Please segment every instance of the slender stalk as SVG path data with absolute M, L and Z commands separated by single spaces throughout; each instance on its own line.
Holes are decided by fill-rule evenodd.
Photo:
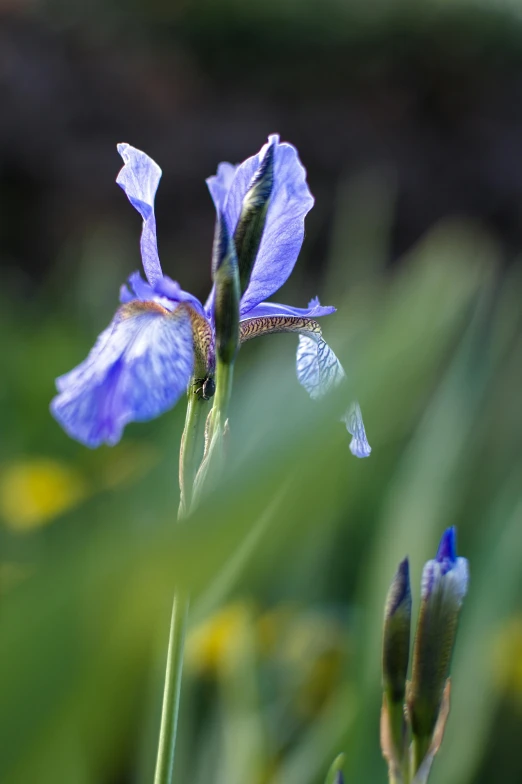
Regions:
M 216 370 L 216 392 L 211 417 L 209 441 L 220 445 L 216 454 L 205 454 L 201 468 L 206 461 L 205 471 L 198 473 L 199 482 L 194 482 L 196 466 L 198 458 L 198 437 L 204 409 L 202 400 L 191 390 L 189 393 L 185 426 L 181 442 L 179 479 L 181 496 L 178 520 L 186 516 L 196 505 L 205 484 L 208 480 L 208 462 L 221 461 L 223 431 L 231 392 L 233 373 L 233 365 L 223 363 L 218 360 Z M 154 784 L 171 784 L 173 768 L 182 674 L 185 632 L 187 627 L 189 598 L 176 591 L 174 598 L 170 629 L 159 741 Z
M 198 465 L 198 460 L 201 456 L 199 447 L 203 421 L 206 410 L 206 401 L 200 398 L 192 390 L 191 386 L 188 397 L 185 425 L 181 442 L 179 469 L 180 503 L 178 514 L 178 520 L 186 515 L 191 507 L 194 480 Z
M 431 739 L 428 737 L 424 737 L 414 736 L 412 744 L 412 756 L 411 779 L 419 784 L 427 779 L 427 774 L 426 777 L 422 775 L 421 766 L 429 750 Z M 429 765 L 426 770 L 429 774 Z
M 222 363 L 218 358 L 216 369 L 216 392 L 214 405 L 212 411 L 212 431 L 217 426 L 224 427 L 231 395 L 234 364 Z
M 233 365 L 222 363 L 218 359 L 216 367 L 216 392 L 212 409 L 207 427 L 206 438 L 205 454 L 194 481 L 193 498 L 193 505 L 202 497 L 204 491 L 216 485 L 224 460 L 224 440 L 227 411 L 231 393 L 233 374 Z
M 170 627 L 159 739 L 155 773 L 154 784 L 171 784 L 172 778 L 178 719 L 184 651 L 184 643 L 188 619 L 189 596 L 176 591 L 174 596 Z M 205 403 L 192 389 L 192 384 L 189 388 L 185 426 L 181 441 L 179 475 L 180 491 L 180 505 L 178 515 L 178 521 L 182 520 L 194 505 L 193 484 L 200 450 L 199 446 Z
M 166 669 L 161 721 L 154 784 L 170 784 L 172 778 L 180 696 L 185 634 L 187 626 L 189 599 L 179 592 L 175 594 L 172 611 Z

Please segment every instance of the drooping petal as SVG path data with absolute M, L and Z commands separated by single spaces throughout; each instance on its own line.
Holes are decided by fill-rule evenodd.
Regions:
M 314 400 L 322 397 L 335 387 L 346 377 L 340 362 L 333 351 L 327 344 L 322 337 L 314 335 L 300 335 L 297 353 L 297 376 L 300 383 L 308 392 Z
M 258 154 L 248 159 L 236 168 L 231 178 L 232 167 L 221 165 L 216 176 L 210 178 L 207 182 L 217 210 L 223 211 L 231 235 L 235 232 L 241 212 L 244 197 L 259 166 L 270 145 L 274 145 L 274 181 L 263 234 L 248 286 L 242 298 L 241 315 L 246 314 L 280 288 L 290 275 L 297 259 L 304 236 L 304 218 L 315 202 L 306 184 L 306 172 L 299 159 L 296 148 L 287 143 L 280 143 L 278 135 L 272 135 Z
M 194 364 L 193 332 L 189 307 L 180 306 L 172 313 L 156 303 L 135 301 L 121 307 L 110 325 L 101 335 L 85 361 L 72 371 L 57 380 L 58 394 L 51 403 L 51 412 L 70 436 L 90 447 L 96 447 L 103 443 L 113 445 L 120 440 L 124 426 L 131 421 L 144 421 L 154 418 L 172 407 L 186 389 L 191 376 Z
M 281 315 L 259 316 L 251 318 L 250 315 L 239 323 L 240 343 L 243 343 L 254 338 L 276 333 L 290 332 L 305 335 L 313 335 L 318 338 L 322 335 L 319 323 L 314 319 L 306 317 L 293 315 Z
M 116 182 L 123 189 L 131 203 L 143 218 L 143 225 L 140 243 L 143 267 L 149 283 L 153 286 L 162 276 L 162 272 L 157 248 L 156 225 L 154 210 L 154 201 L 156 192 L 162 172 L 160 168 L 148 155 L 126 143 L 121 143 L 116 146 L 125 164 L 119 173 Z
M 368 457 L 371 452 L 371 448 L 367 439 L 361 411 L 359 404 L 356 400 L 348 409 L 343 418 L 347 428 L 348 432 L 353 436 L 350 445 L 350 450 L 354 456 L 361 458 Z
M 259 304 L 249 311 L 245 317 L 249 318 L 269 316 L 293 316 L 309 318 L 316 318 L 332 314 L 337 310 L 332 306 L 321 306 L 318 299 L 314 298 L 309 304 L 307 308 L 300 308 L 282 304 L 269 302 L 264 302 Z

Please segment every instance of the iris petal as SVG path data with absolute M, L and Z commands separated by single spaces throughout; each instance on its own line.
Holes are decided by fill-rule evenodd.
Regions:
M 272 135 L 259 153 L 245 161 L 235 169 L 231 178 L 233 167 L 229 164 L 220 164 L 217 175 L 208 179 L 207 183 L 217 210 L 223 211 L 230 233 L 234 233 L 239 219 L 244 198 L 255 174 L 270 144 L 275 144 L 274 163 L 274 183 L 267 214 L 265 227 L 249 283 L 241 302 L 241 316 L 245 315 L 280 288 L 292 272 L 304 238 L 304 218 L 315 202 L 306 184 L 306 172 L 299 159 L 296 148 L 287 143 L 280 143 L 278 135 Z
M 354 456 L 361 458 L 368 457 L 371 452 L 371 448 L 367 439 L 361 411 L 358 401 L 351 404 L 343 419 L 347 428 L 348 432 L 353 436 L 350 445 L 350 450 Z
M 143 225 L 140 243 L 143 267 L 148 281 L 152 285 L 162 277 L 162 272 L 157 248 L 156 225 L 154 210 L 154 201 L 156 192 L 162 173 L 160 168 L 148 155 L 126 143 L 120 143 L 117 148 L 125 164 L 119 173 L 116 182 L 123 189 L 131 203 L 143 218 Z
M 118 442 L 127 423 L 152 419 L 171 408 L 185 391 L 193 370 L 194 354 L 191 318 L 188 308 L 181 306 L 171 313 L 155 303 L 142 303 L 137 301 L 121 307 L 110 325 L 101 335 L 85 361 L 56 382 L 59 393 L 51 403 L 51 412 L 69 435 L 89 447 L 96 447 L 103 443 L 113 445 Z
M 300 308 L 282 304 L 269 302 L 265 302 L 261 303 L 248 312 L 247 318 L 251 318 L 269 316 L 292 316 L 314 318 L 329 315 L 335 312 L 336 308 L 332 306 L 320 306 L 318 299 L 313 299 L 307 308 Z
M 297 376 L 300 383 L 308 392 L 313 399 L 321 398 L 340 383 L 345 377 L 344 371 L 334 352 L 326 343 L 322 337 L 311 335 L 300 335 L 297 353 Z
M 223 213 L 228 194 L 238 166 L 232 164 L 227 162 L 223 162 L 218 165 L 217 174 L 206 179 L 206 182 L 217 211 Z

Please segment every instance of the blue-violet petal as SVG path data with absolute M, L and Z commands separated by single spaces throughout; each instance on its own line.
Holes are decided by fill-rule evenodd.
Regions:
M 120 308 L 108 328 L 102 333 L 85 361 L 55 382 L 59 392 L 50 405 L 52 413 L 68 434 L 85 445 L 93 448 L 105 443 L 112 445 L 118 442 L 127 423 L 152 419 L 171 408 L 187 388 L 194 367 L 194 356 L 192 326 L 188 308 L 180 306 L 171 313 L 155 303 L 135 301 Z
M 343 418 L 347 428 L 348 432 L 353 436 L 350 445 L 350 450 L 354 456 L 361 458 L 368 457 L 371 452 L 371 448 L 367 439 L 361 411 L 359 404 L 356 400 L 349 408 Z
M 148 155 L 126 143 L 119 143 L 117 148 L 125 164 L 119 173 L 116 182 L 123 189 L 131 203 L 143 218 L 143 224 L 140 244 L 143 267 L 149 283 L 153 286 L 162 276 L 162 272 L 157 248 L 156 225 L 154 210 L 154 201 L 156 192 L 162 173 L 160 168 Z
M 240 216 L 244 197 L 259 166 L 270 145 L 275 145 L 274 162 L 274 183 L 267 214 L 263 235 L 248 287 L 242 298 L 240 312 L 242 317 L 280 288 L 292 272 L 304 238 L 304 218 L 315 202 L 306 184 L 306 172 L 300 161 L 295 147 L 287 143 L 280 143 L 278 135 L 272 135 L 258 154 L 248 159 L 236 168 L 231 178 L 232 167 L 221 164 L 215 177 L 208 178 L 207 182 L 217 210 L 223 211 L 230 233 L 234 233 Z
M 321 398 L 340 383 L 345 377 L 344 371 L 338 359 L 333 351 L 322 338 L 314 335 L 300 335 L 297 353 L 297 378 L 313 399 Z

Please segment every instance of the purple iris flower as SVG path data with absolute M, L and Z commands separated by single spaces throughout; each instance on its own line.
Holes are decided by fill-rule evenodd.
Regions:
M 118 150 L 125 163 L 116 180 L 142 218 L 141 253 L 146 281 L 135 271 L 120 291 L 120 307 L 84 362 L 56 380 L 58 394 L 51 403 L 52 414 L 70 436 L 93 448 L 105 443 L 112 445 L 118 443 L 127 422 L 150 420 L 173 407 L 193 379 L 202 383 L 215 375 L 214 291 L 204 305 L 162 272 L 157 247 L 154 201 L 162 170 L 148 155 L 127 144 L 118 144 Z M 317 318 L 334 313 L 335 307 L 322 307 L 316 297 L 307 308 L 297 308 L 264 301 L 280 288 L 292 272 L 304 238 L 304 218 L 315 202 L 306 184 L 306 173 L 293 146 L 272 135 L 258 154 L 237 165 L 221 162 L 216 174 L 206 181 L 218 213 L 225 222 L 230 236 L 234 236 L 247 195 L 268 153 L 273 156 L 273 179 L 264 226 L 252 269 L 240 303 L 240 342 L 271 332 L 298 332 L 297 378 L 313 398 L 321 397 L 346 377 L 341 364 L 322 337 Z M 352 437 L 350 448 L 360 458 L 370 453 L 358 404 L 353 405 L 345 420 Z

